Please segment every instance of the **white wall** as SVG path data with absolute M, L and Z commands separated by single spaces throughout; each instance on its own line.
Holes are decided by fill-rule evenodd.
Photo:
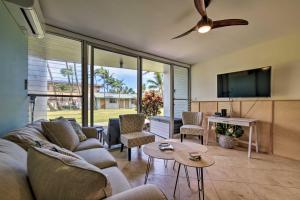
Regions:
M 299 87 L 300 83 L 300 40 L 299 33 L 290 34 L 283 37 L 257 44 L 230 54 L 215 58 L 215 59 L 202 62 L 192 66 L 192 101 L 207 100 L 216 100 L 217 96 L 217 74 L 230 72 L 268 66 L 272 66 L 272 99 L 300 99 L 300 91 Z

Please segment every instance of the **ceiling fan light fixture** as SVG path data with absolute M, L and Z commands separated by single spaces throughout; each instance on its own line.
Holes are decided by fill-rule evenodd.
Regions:
M 206 33 L 210 31 L 211 30 L 211 26 L 209 25 L 202 25 L 204 26 L 200 26 L 198 29 L 198 32 L 204 34 L 202 33 Z

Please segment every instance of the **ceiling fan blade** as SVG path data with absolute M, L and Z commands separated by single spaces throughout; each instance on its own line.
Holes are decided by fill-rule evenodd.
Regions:
M 187 35 L 194 31 L 196 31 L 196 26 L 195 26 L 186 32 L 171 39 L 177 39 Z
M 205 0 L 205 6 L 206 8 L 211 4 L 212 0 Z
M 246 20 L 240 19 L 227 19 L 223 20 L 213 21 L 213 24 L 212 29 L 224 27 L 229 26 L 247 25 L 250 23 Z
M 199 12 L 202 17 L 203 17 L 207 16 L 206 11 L 205 1 L 203 0 L 194 0 L 194 3 L 197 10 Z

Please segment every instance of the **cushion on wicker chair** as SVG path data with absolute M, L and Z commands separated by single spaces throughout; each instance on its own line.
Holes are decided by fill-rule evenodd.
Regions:
M 184 125 L 180 128 L 180 132 L 181 134 L 192 135 L 203 135 L 204 133 L 204 128 L 200 126 L 194 125 Z
M 121 134 L 121 142 L 126 146 L 129 148 L 139 146 L 145 144 L 147 144 L 155 141 L 155 135 L 152 134 L 144 131 L 140 132 L 136 132 L 124 134 Z

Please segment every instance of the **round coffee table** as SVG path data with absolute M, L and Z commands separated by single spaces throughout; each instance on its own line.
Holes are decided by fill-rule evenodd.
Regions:
M 147 156 L 148 154 L 148 160 L 145 178 L 144 184 L 146 184 L 148 178 L 149 172 L 151 168 L 151 164 L 154 158 L 159 159 L 165 160 L 166 161 L 171 160 L 175 160 L 175 155 L 179 152 L 183 151 L 184 152 L 196 152 L 194 151 L 206 153 L 207 151 L 207 147 L 203 145 L 195 143 L 189 142 L 184 142 L 182 143 L 176 140 L 166 140 L 159 142 L 155 142 L 144 145 L 143 150 L 143 151 Z M 159 148 L 159 144 L 163 142 L 167 142 L 171 144 L 175 150 L 171 151 L 161 151 Z M 189 181 L 187 168 L 185 165 L 185 171 L 189 186 L 190 186 Z
M 177 152 L 174 157 L 175 161 L 179 163 L 176 180 L 174 191 L 173 195 L 175 196 L 176 189 L 178 181 L 179 174 L 181 165 L 184 165 L 185 169 L 187 167 L 192 167 L 196 169 L 197 178 L 198 186 L 199 200 L 201 199 L 200 194 L 202 190 L 202 200 L 204 200 L 204 185 L 203 168 L 208 167 L 214 164 L 215 162 L 211 157 L 205 154 L 205 153 L 201 155 L 201 160 L 197 161 L 193 161 L 189 159 L 189 152 L 185 151 L 179 151 L 181 152 Z M 201 189 L 199 183 L 201 180 Z

